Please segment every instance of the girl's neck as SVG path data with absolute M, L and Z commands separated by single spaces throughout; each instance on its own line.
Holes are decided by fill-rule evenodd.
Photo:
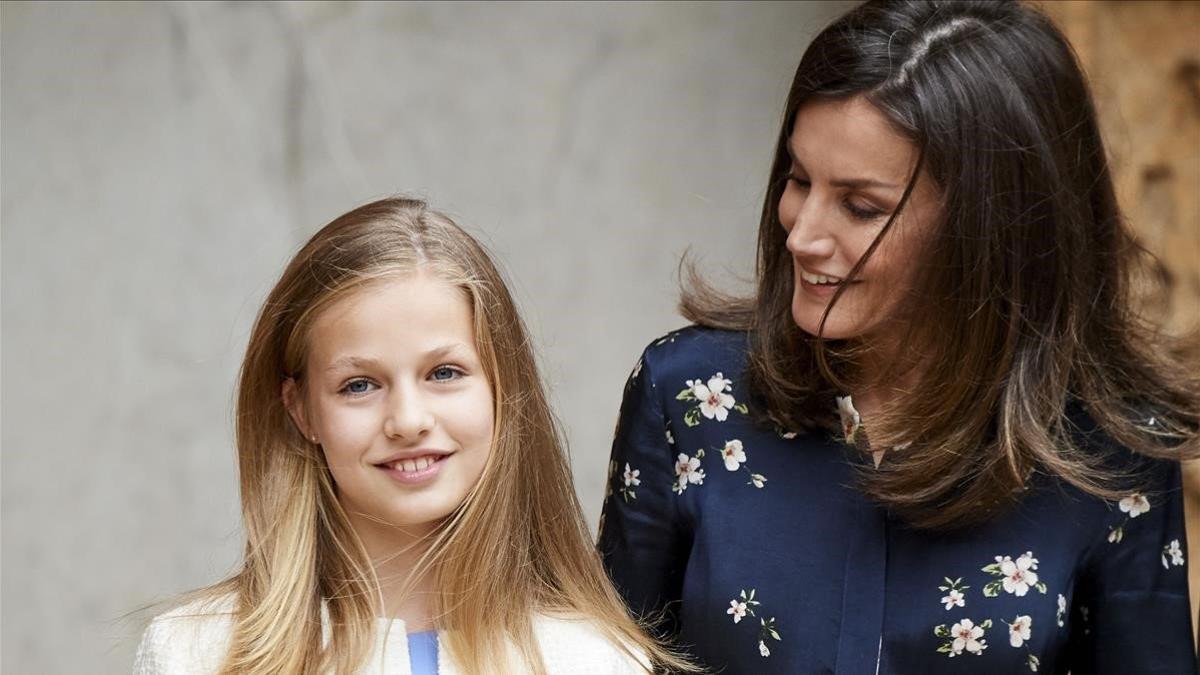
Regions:
M 418 578 L 410 580 L 429 544 L 436 536 L 436 524 L 430 524 L 400 528 L 352 515 L 352 526 L 362 542 L 379 585 L 382 617 L 403 620 L 409 633 L 434 629 L 435 591 L 432 575 L 427 571 Z

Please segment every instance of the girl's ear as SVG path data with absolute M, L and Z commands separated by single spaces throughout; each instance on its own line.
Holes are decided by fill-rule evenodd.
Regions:
M 289 377 L 282 383 L 281 394 L 282 400 L 293 422 L 302 435 L 316 443 L 315 435 L 310 432 L 306 417 L 305 410 L 299 388 L 294 378 Z

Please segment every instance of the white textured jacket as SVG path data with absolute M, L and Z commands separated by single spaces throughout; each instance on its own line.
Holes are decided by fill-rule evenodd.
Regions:
M 204 609 L 197 602 L 165 613 L 155 618 L 145 632 L 138 650 L 133 675 L 211 675 L 217 672 L 227 653 L 233 622 L 230 603 Z M 588 621 L 539 616 L 534 619 L 534 628 L 548 673 L 552 675 L 632 675 L 647 673 L 646 669 L 605 637 Z M 371 656 L 360 673 L 364 675 L 411 675 L 405 624 L 399 620 L 378 619 L 378 635 Z M 450 659 L 439 633 L 439 675 L 459 675 L 460 670 Z M 514 646 L 505 656 L 513 666 L 510 672 L 520 672 L 522 662 Z

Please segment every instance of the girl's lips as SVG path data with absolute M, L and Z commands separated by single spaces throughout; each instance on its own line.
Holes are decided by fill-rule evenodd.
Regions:
M 451 455 L 438 455 L 429 457 L 432 461 L 426 467 L 412 470 L 405 470 L 399 461 L 388 464 L 381 464 L 375 466 L 388 474 L 392 479 L 405 484 L 420 484 L 431 480 L 441 471 L 446 459 Z

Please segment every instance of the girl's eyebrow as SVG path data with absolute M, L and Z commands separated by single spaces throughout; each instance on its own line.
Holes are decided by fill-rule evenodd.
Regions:
M 427 352 L 427 356 L 434 358 L 441 358 L 456 352 L 470 353 L 472 350 L 467 344 L 460 342 L 450 342 Z
M 833 186 L 841 188 L 851 189 L 874 188 L 897 190 L 902 188 L 902 186 L 869 178 L 836 178 L 829 181 Z M 785 145 L 787 152 L 792 163 L 795 166 L 803 167 L 803 165 L 797 158 L 790 140 Z
M 353 356 L 344 356 L 336 359 L 326 368 L 327 371 L 363 369 L 377 368 L 382 364 L 377 359 L 365 357 Z
M 339 357 L 330 363 L 326 371 L 369 369 L 383 369 L 383 364 L 379 359 L 352 355 Z M 469 346 L 461 342 L 450 342 L 425 352 L 425 357 L 429 359 L 439 359 L 458 352 L 470 353 Z

